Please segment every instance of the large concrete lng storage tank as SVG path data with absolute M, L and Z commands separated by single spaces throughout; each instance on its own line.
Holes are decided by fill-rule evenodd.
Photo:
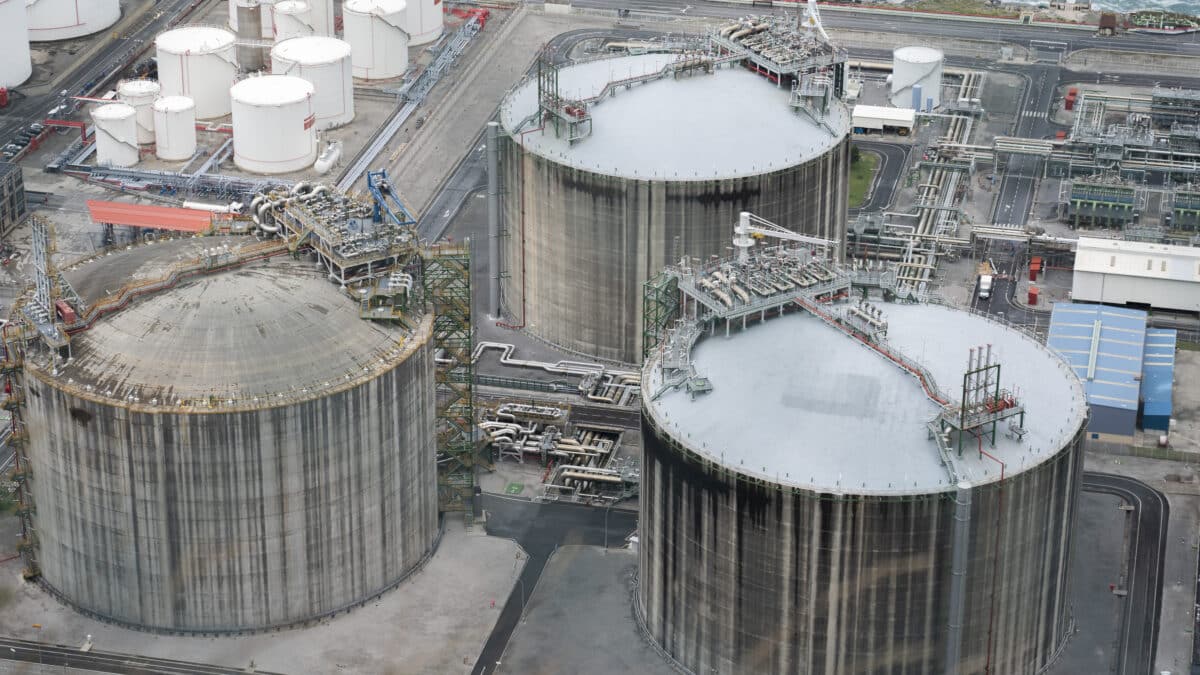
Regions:
M 286 625 L 347 609 L 395 585 L 430 553 L 437 536 L 434 357 L 431 345 L 432 317 L 415 316 L 411 330 L 359 318 L 359 306 L 310 263 L 280 255 L 227 270 L 180 277 L 179 285 L 139 296 L 71 338 L 72 359 L 52 364 L 26 359 L 27 426 L 41 579 L 61 598 L 87 613 L 136 627 L 180 631 L 236 631 Z M 247 239 L 191 238 L 131 248 L 64 273 L 89 306 L 134 278 L 152 290 L 170 265 L 193 259 L 212 270 Z
M 685 256 L 719 255 L 727 251 L 738 212 L 748 210 L 798 232 L 841 241 L 846 229 L 849 150 L 849 115 L 841 100 L 831 95 L 817 118 L 794 105 L 789 88 L 739 65 L 711 67 L 711 60 L 670 54 L 652 54 L 595 61 L 553 69 L 543 63 L 541 78 L 531 77 L 502 102 L 500 154 L 505 240 L 503 247 L 503 305 L 510 322 L 551 343 L 571 351 L 627 363 L 641 360 L 642 283 L 666 264 Z M 677 68 L 657 80 L 654 75 Z
M 750 270 L 712 265 L 690 278 L 710 289 L 728 319 L 715 319 L 716 334 L 696 338 L 679 330 L 648 358 L 643 373 L 643 448 L 638 609 L 652 638 L 693 673 L 1041 673 L 1064 645 L 1072 626 L 1068 576 L 1087 410 L 1082 383 L 1056 355 L 1022 331 L 942 305 L 808 302 L 809 311 L 789 311 L 801 289 L 780 293 L 776 305 L 739 311 L 737 290 L 763 288 L 754 277 L 806 284 L 820 278 L 799 270 L 812 258 L 807 255 Z

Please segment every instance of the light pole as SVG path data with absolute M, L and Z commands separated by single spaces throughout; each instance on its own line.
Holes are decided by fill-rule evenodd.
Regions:
M 605 512 L 604 523 L 604 550 L 607 551 L 608 545 L 608 519 L 612 506 L 611 502 L 610 504 L 606 506 Z

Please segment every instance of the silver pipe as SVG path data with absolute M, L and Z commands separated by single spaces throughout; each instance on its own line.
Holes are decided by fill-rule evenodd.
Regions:
M 498 136 L 498 123 L 490 120 L 487 125 L 486 147 L 488 166 L 487 182 L 488 240 L 489 297 L 488 311 L 491 317 L 500 318 L 500 255 L 499 250 L 500 226 Z
M 948 636 L 946 644 L 945 669 L 946 675 L 958 675 L 960 671 L 961 649 L 963 630 L 963 618 L 965 602 L 965 591 L 968 555 L 971 512 L 971 485 L 964 481 L 957 484 L 955 517 L 952 545 L 952 573 L 949 600 L 949 613 Z

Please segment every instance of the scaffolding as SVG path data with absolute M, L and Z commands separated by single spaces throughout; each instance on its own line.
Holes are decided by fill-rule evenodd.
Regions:
M 20 539 L 18 550 L 24 564 L 23 575 L 26 579 L 36 578 L 40 573 L 38 558 L 38 540 L 32 517 L 36 510 L 32 487 L 33 477 L 28 452 L 28 433 L 23 412 L 25 405 L 25 390 L 24 359 L 31 337 L 28 325 L 23 322 L 14 322 L 3 327 L 3 358 L 0 362 L 0 376 L 4 381 L 4 392 L 3 407 L 9 414 L 8 443 L 14 453 L 14 468 L 9 478 L 13 484 L 17 507 L 16 514 L 20 523 Z
M 679 303 L 678 281 L 676 277 L 661 272 L 643 283 L 642 351 L 643 360 L 655 350 L 662 341 L 670 324 L 678 315 Z
M 423 277 L 426 295 L 432 304 L 434 314 L 433 343 L 437 356 L 436 383 L 436 422 L 439 463 L 438 492 L 441 511 L 463 511 L 469 524 L 473 514 L 472 504 L 475 485 L 475 467 L 480 463 L 474 438 L 471 306 L 469 243 L 431 247 L 425 252 Z
M 36 509 L 31 485 L 33 478 L 28 453 L 28 431 L 23 412 L 26 402 L 25 359 L 30 350 L 46 347 L 63 359 L 70 354 L 70 339 L 58 313 L 70 308 L 62 305 L 64 296 L 79 299 L 54 264 L 55 242 L 53 229 L 49 222 L 36 215 L 31 217 L 32 231 L 32 254 L 35 276 L 33 288 L 15 300 L 9 323 L 3 327 L 3 354 L 0 363 L 0 376 L 4 381 L 3 408 L 10 414 L 8 441 L 14 451 L 14 468 L 11 479 L 15 487 L 18 517 L 21 524 L 19 551 L 24 563 L 23 575 L 28 579 L 37 577 L 40 573 L 37 554 L 38 540 L 32 517 Z

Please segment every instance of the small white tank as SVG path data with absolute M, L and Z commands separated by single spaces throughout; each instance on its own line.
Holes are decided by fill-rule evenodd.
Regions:
M 161 33 L 156 39 L 158 74 L 163 96 L 190 96 L 195 102 L 195 115 L 202 120 L 230 114 L 229 86 L 235 81 L 237 70 L 235 55 L 235 37 L 233 33 L 219 28 L 200 26 L 187 26 Z
M 274 38 L 278 43 L 292 38 L 310 36 L 316 34 L 313 27 L 313 18 L 310 4 L 304 0 L 284 0 L 275 4 L 272 9 L 273 33 Z
M 91 114 L 94 123 L 97 154 L 97 163 L 102 166 L 121 167 L 135 166 L 139 159 L 139 148 L 137 140 L 137 112 L 133 107 L 123 103 L 114 103 L 100 106 L 93 110 Z
M 0 0 L 0 44 L 5 45 L 0 51 L 0 87 L 14 87 L 26 81 L 32 75 L 32 66 L 27 25 L 27 18 L 24 0 Z
M 336 36 L 336 32 L 334 6 L 334 0 L 307 0 L 312 14 L 312 24 L 316 35 Z
M 279 43 L 272 49 L 271 56 L 272 74 L 297 76 L 311 83 L 315 89 L 313 104 L 317 130 L 322 130 L 341 126 L 350 122 L 355 117 L 350 44 L 336 38 L 321 36 L 291 38 Z
M 238 8 L 251 9 L 260 13 L 262 26 L 261 37 L 268 39 L 272 37 L 271 26 L 271 6 L 277 0 L 228 0 L 229 14 L 229 26 L 236 35 L 239 27 L 238 14 Z
M 920 86 L 922 99 L 932 98 L 934 107 L 940 105 L 944 55 L 942 51 L 936 48 L 920 46 L 909 46 L 895 49 L 893 53 L 893 72 L 891 82 L 891 102 L 895 107 L 910 108 L 913 104 L 912 98 L 914 86 Z
M 317 155 L 316 129 L 313 108 L 314 86 L 298 76 L 268 75 L 244 79 L 231 88 L 234 159 L 236 165 L 243 170 L 263 174 L 282 174 L 301 170 L 313 165 Z
M 409 36 L 404 26 L 407 5 L 404 0 L 346 0 L 343 5 L 343 23 L 345 39 L 352 46 L 353 77 L 371 80 L 401 77 L 408 68 L 408 52 Z
M 434 41 L 440 37 L 443 31 L 444 19 L 443 6 L 440 0 L 412 0 L 407 3 L 406 16 L 404 26 L 410 37 L 409 45 L 423 45 Z
M 35 42 L 66 40 L 98 32 L 110 27 L 120 19 L 120 0 L 25 0 L 28 23 L 29 40 Z
M 155 139 L 153 102 L 160 97 L 161 87 L 157 81 L 148 79 L 123 80 L 118 86 L 117 90 L 118 100 L 131 106 L 137 111 L 137 132 L 139 145 L 153 143 Z
M 166 161 L 187 161 L 196 153 L 197 142 L 195 104 L 191 98 L 183 96 L 160 97 L 153 105 L 154 124 L 156 136 L 156 157 Z

